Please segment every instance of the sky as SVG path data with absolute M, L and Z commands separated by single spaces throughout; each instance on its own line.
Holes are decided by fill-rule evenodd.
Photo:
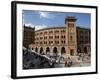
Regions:
M 76 25 L 76 26 L 85 27 L 86 28 L 90 28 L 91 24 L 90 26 L 91 22 L 90 23 L 91 18 L 91 15 L 88 13 L 78 13 L 64 12 L 53 12 L 39 11 L 27 10 L 23 10 L 23 24 L 27 25 L 28 26 L 35 27 L 35 30 L 37 30 L 49 27 L 62 27 L 60 26 L 64 27 L 65 25 L 65 20 L 66 16 L 75 16 L 76 20 L 77 18 Z

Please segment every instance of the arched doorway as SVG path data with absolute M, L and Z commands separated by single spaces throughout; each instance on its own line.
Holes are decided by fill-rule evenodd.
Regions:
M 57 47 L 54 47 L 53 49 L 53 53 L 55 60 L 57 60 L 57 56 L 58 50 L 57 52 Z
M 70 51 L 70 55 L 73 56 L 74 56 L 74 49 L 71 49 Z
M 87 53 L 87 47 L 84 47 L 84 53 Z
M 54 47 L 53 52 L 53 53 L 57 54 L 58 52 L 56 47 Z
M 38 52 L 38 48 L 36 46 L 35 51 L 36 52 Z
M 49 53 L 50 51 L 49 47 L 46 48 L 46 53 Z
M 64 47 L 62 47 L 61 50 L 61 54 L 67 53 L 66 52 L 66 51 Z
M 44 53 L 43 52 L 43 48 L 41 46 L 40 50 L 40 54 Z
M 32 51 L 34 49 L 32 46 Z

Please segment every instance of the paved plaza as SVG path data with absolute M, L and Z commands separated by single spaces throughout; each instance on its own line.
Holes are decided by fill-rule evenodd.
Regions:
M 46 55 L 44 54 L 40 54 L 30 50 L 24 50 L 23 53 L 24 51 L 23 56 L 23 69 L 37 69 L 41 68 L 39 69 L 44 68 L 55 68 L 70 67 L 81 67 L 90 66 L 91 64 L 91 60 L 90 56 L 86 55 L 82 56 L 74 56 L 70 57 L 72 56 L 69 57 L 69 56 L 65 58 L 65 57 L 59 55 L 55 56 Z

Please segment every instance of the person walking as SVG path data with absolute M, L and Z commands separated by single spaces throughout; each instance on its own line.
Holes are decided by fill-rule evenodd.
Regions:
M 69 57 L 65 59 L 65 67 L 70 67 L 72 64 L 72 59 L 71 61 L 70 57 Z

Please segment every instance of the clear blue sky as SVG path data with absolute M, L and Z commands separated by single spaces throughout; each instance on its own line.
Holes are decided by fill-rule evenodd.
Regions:
M 36 29 L 39 29 L 47 27 L 52 27 L 57 26 L 57 27 L 61 26 L 65 26 L 65 17 L 68 16 L 75 16 L 77 20 L 76 22 L 76 26 L 87 27 L 85 28 L 90 28 L 91 24 L 90 26 L 91 21 L 90 23 L 91 17 L 91 15 L 87 13 L 78 13 L 64 12 L 53 12 L 39 11 L 24 10 L 23 11 L 23 24 L 26 24 L 34 27 L 34 25 Z

